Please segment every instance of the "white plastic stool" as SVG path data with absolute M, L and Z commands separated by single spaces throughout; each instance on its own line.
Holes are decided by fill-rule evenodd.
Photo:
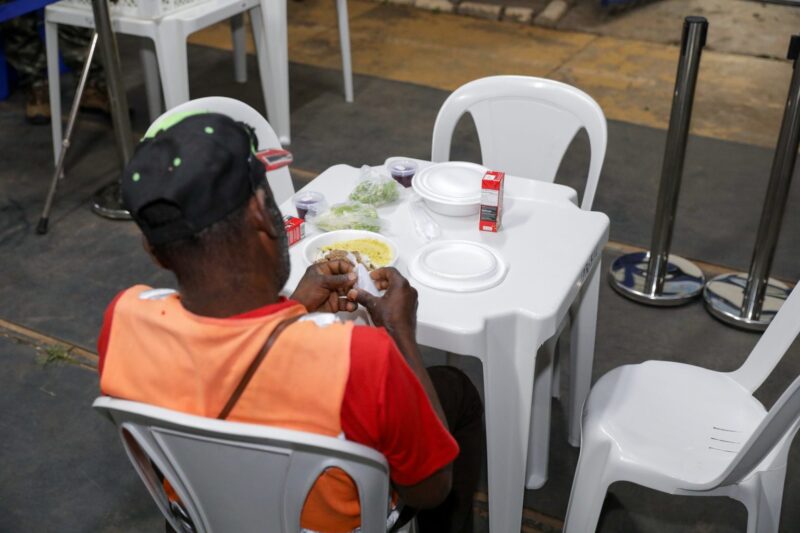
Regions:
M 286 0 L 188 0 L 123 0 L 120 6 L 112 8 L 112 24 L 116 32 L 150 39 L 156 51 L 144 46 L 141 53 L 144 68 L 149 110 L 152 119 L 160 113 L 160 93 L 156 75 L 156 67 L 161 80 L 166 108 L 170 109 L 189 100 L 187 51 L 187 37 L 192 33 L 227 19 L 231 19 L 235 49 L 235 76 L 238 82 L 246 79 L 244 42 L 245 38 L 242 13 L 249 12 L 253 31 L 263 92 L 268 115 L 277 132 L 282 144 L 289 144 L 290 139 Z M 58 57 L 57 24 L 94 28 L 93 15 L 89 5 L 77 0 L 70 0 L 72 4 L 61 2 L 47 7 L 45 17 L 48 69 L 54 154 L 57 161 L 62 139 L 61 111 Z

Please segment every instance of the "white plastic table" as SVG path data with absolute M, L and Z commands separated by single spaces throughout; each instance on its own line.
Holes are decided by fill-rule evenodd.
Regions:
M 447 217 L 430 213 L 442 229 L 442 239 L 460 239 L 480 242 L 496 249 L 509 265 L 508 275 L 500 284 L 488 290 L 471 293 L 455 293 L 436 290 L 409 279 L 418 292 L 417 339 L 420 344 L 458 354 L 478 357 L 483 363 L 488 462 L 490 531 L 500 533 L 520 531 L 527 467 L 542 484 L 547 477 L 547 444 L 549 440 L 550 372 L 534 377 L 537 349 L 553 335 L 572 306 L 573 315 L 571 360 L 590 365 L 593 357 L 601 251 L 608 238 L 609 218 L 602 213 L 583 211 L 576 206 L 577 192 L 566 186 L 507 176 L 502 227 L 498 233 L 479 232 L 477 216 Z M 377 209 L 386 224 L 382 233 L 396 242 L 399 248 L 398 270 L 408 277 L 407 262 L 425 242 L 416 234 L 407 203 L 402 201 Z M 322 173 L 303 189 L 322 192 L 329 203 L 343 202 L 358 180 L 359 169 L 339 164 Z M 307 239 L 318 231 L 307 224 L 306 239 L 289 248 L 292 267 L 287 289 L 295 288 L 307 266 L 303 253 Z M 590 386 L 591 371 L 580 383 L 572 382 L 570 409 L 579 413 Z M 291 200 L 280 205 L 283 214 L 297 215 Z M 531 456 L 534 464 L 527 465 L 530 427 L 534 436 Z M 535 409 L 532 420 L 532 402 L 547 408 Z

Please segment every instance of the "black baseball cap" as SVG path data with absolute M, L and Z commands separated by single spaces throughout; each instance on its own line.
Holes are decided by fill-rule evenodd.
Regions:
M 252 128 L 223 114 L 203 112 L 191 113 L 186 112 L 168 116 L 153 124 L 137 147 L 133 156 L 123 172 L 121 189 L 123 205 L 131 214 L 150 244 L 159 245 L 193 236 L 239 208 L 253 195 L 257 186 L 265 184 L 266 168 L 256 156 L 258 141 Z

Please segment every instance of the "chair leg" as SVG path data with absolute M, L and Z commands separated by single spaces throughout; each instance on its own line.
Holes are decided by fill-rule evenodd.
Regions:
M 49 92 L 49 96 L 51 112 L 51 127 L 54 158 L 54 164 L 57 165 L 62 145 L 62 131 L 61 108 L 60 77 L 58 33 L 58 25 L 46 20 L 44 25 Z
M 170 109 L 189 100 L 188 62 L 185 35 L 174 25 L 166 25 L 162 24 L 157 30 L 154 42 L 166 109 Z
M 786 468 L 779 469 L 762 472 L 750 479 L 740 486 L 740 491 L 744 493 L 742 498 L 748 510 L 748 518 L 747 533 L 777 533 L 779 528 Z
M 162 114 L 162 106 L 161 81 L 158 69 L 158 62 L 153 44 L 145 39 L 142 39 L 139 52 L 144 74 L 144 83 L 146 92 L 148 111 L 150 122 L 152 122 Z
M 242 12 L 240 14 L 233 16 L 230 20 L 233 47 L 234 69 L 234 78 L 237 83 L 247 83 L 246 34 L 244 23 L 244 16 Z
M 288 69 L 288 49 L 286 0 L 263 0 L 259 6 L 250 10 L 250 15 L 258 57 L 259 71 L 269 121 L 275 130 L 282 144 L 287 146 L 290 142 L 289 84 Z
M 344 81 L 345 102 L 352 103 L 354 99 L 353 94 L 353 84 L 350 43 L 349 22 L 347 0 L 336 0 L 338 19 L 340 45 L 342 60 L 342 69 Z
M 563 529 L 563 533 L 590 533 L 596 530 L 605 497 L 609 486 L 614 480 L 609 476 L 608 467 L 608 457 L 610 445 L 606 443 L 592 446 L 586 442 L 581 450 L 572 487 Z

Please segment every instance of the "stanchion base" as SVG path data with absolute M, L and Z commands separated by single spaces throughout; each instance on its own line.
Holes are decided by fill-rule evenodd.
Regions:
M 703 295 L 706 308 L 710 314 L 724 323 L 743 329 L 754 331 L 764 331 L 789 295 L 790 291 L 787 285 L 770 277 L 766 290 L 761 313 L 758 317 L 747 317 L 742 315 L 742 306 L 747 279 L 747 273 L 730 273 L 718 276 L 710 280 L 705 287 Z
M 93 197 L 92 210 L 95 214 L 105 218 L 120 220 L 129 220 L 132 218 L 129 212 L 122 207 L 120 197 L 120 184 L 116 181 L 105 186 L 97 191 Z
M 701 270 L 693 263 L 681 257 L 670 254 L 668 258 L 667 272 L 662 293 L 654 294 L 645 291 L 645 283 L 649 261 L 649 252 L 637 252 L 624 255 L 616 259 L 611 266 L 609 272 L 609 281 L 612 287 L 620 294 L 630 299 L 641 303 L 658 306 L 674 306 L 687 303 L 700 294 L 705 283 L 705 279 Z

